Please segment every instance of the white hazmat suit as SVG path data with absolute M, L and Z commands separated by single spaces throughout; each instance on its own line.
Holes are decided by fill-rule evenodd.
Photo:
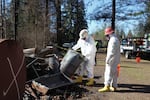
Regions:
M 113 92 L 117 90 L 117 80 L 118 74 L 117 67 L 120 62 L 120 42 L 115 33 L 114 32 L 113 28 L 111 27 L 109 27 L 105 29 L 105 35 L 107 40 L 109 40 L 107 48 L 106 63 L 104 77 L 104 84 L 105 86 L 101 89 L 97 90 L 100 92 L 107 92 L 111 91 Z
M 110 36 L 110 39 L 108 43 L 107 51 L 106 62 L 106 66 L 104 76 L 104 82 L 105 86 L 111 86 L 116 88 L 117 86 L 117 67 L 120 62 L 120 43 L 117 37 L 116 38 L 116 34 L 112 34 L 108 36 Z
M 82 67 L 80 71 L 79 69 L 80 73 L 79 71 L 80 76 L 83 76 L 85 69 L 87 72 L 88 79 L 89 78 L 93 78 L 94 76 L 94 71 L 95 59 L 96 49 L 95 42 L 93 38 L 94 37 L 89 36 L 87 31 L 88 30 L 84 29 L 80 32 L 80 36 L 79 40 L 78 40 L 76 45 L 71 48 L 75 50 L 76 50 L 80 48 L 81 50 L 82 55 L 85 56 L 85 57 L 87 60 L 86 66 L 80 66 Z

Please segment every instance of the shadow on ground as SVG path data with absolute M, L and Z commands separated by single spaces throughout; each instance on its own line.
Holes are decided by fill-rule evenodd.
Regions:
M 121 93 L 128 92 L 128 93 L 131 92 L 136 93 L 134 92 L 141 93 L 150 93 L 150 85 L 146 85 L 136 84 L 118 84 L 118 88 L 119 87 L 117 92 L 123 92 Z M 102 87 L 105 85 L 101 83 L 96 83 L 95 82 L 94 87 Z
M 150 93 L 150 85 L 146 85 L 136 84 L 120 84 L 118 85 L 120 89 L 121 87 L 122 89 L 121 91 L 121 89 L 117 92 L 132 92 L 145 93 Z

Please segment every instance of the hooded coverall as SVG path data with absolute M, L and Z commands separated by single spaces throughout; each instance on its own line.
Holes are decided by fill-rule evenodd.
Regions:
M 106 64 L 104 76 L 104 82 L 105 86 L 111 86 L 116 88 L 117 86 L 117 66 L 120 62 L 120 43 L 118 39 L 115 34 L 111 34 L 110 36 L 110 40 L 109 40 L 107 49 Z
M 78 39 L 80 40 L 78 40 L 76 45 L 71 48 L 75 50 L 76 50 L 80 48 L 81 50 L 82 55 L 86 57 L 84 58 L 88 61 L 86 61 L 86 65 L 81 66 L 81 69 L 80 69 L 78 74 L 81 76 L 83 76 L 85 69 L 87 72 L 88 79 L 89 78 L 93 78 L 94 76 L 94 72 L 95 58 L 96 50 L 97 52 L 94 39 L 90 36 L 88 35 L 86 39 L 87 40 L 84 40 L 80 38 Z

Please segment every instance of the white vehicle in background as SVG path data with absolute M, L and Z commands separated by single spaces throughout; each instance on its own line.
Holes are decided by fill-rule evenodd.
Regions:
M 133 57 L 136 57 L 138 53 L 139 55 L 140 53 L 140 56 L 144 58 L 149 57 L 150 57 L 150 32 L 149 34 L 145 34 L 145 36 L 143 37 L 136 37 L 126 38 L 122 39 L 120 49 L 121 54 L 125 55 L 126 58 L 129 59 Z

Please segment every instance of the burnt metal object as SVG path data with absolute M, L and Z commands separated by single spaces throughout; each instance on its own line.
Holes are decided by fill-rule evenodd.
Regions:
M 60 71 L 66 75 L 66 76 L 71 77 L 74 75 L 75 71 L 79 68 L 81 63 L 84 61 L 84 57 L 79 53 L 74 50 L 69 49 L 65 56 L 64 57 L 61 62 L 60 69 Z
M 37 62 L 38 58 L 32 59 L 32 60 L 27 66 L 27 68 L 32 68 L 34 73 L 34 74 L 38 74 L 35 76 L 37 77 L 33 79 L 26 82 L 30 84 L 31 83 L 32 88 L 33 88 L 37 91 L 41 93 L 42 95 L 46 95 L 48 91 L 56 89 L 61 87 L 70 85 L 74 83 L 72 79 L 71 79 L 75 72 L 80 66 L 80 64 L 84 61 L 84 57 L 80 54 L 77 52 L 73 50 L 68 50 L 66 54 L 60 63 L 60 67 L 58 67 L 58 64 L 53 64 L 55 63 L 59 63 L 58 62 L 54 62 L 54 63 L 50 64 L 49 64 L 49 68 L 52 64 L 52 68 L 56 67 L 57 70 L 54 73 L 50 72 L 44 75 L 39 75 L 35 65 L 33 66 L 30 65 L 35 64 L 33 63 Z M 55 57 L 55 59 L 51 58 L 53 59 L 48 59 L 49 63 L 52 63 L 50 62 L 56 59 Z M 60 71 L 57 71 L 58 70 Z
M 34 80 L 34 79 L 49 73 L 52 73 L 52 71 L 53 70 L 49 69 L 48 65 L 45 61 L 45 59 L 36 57 L 27 57 L 26 55 L 26 68 L 27 72 L 26 70 L 27 74 L 27 81 L 29 81 Z
M 35 57 L 26 56 L 26 63 L 27 77 L 27 81 L 34 80 L 34 79 L 47 74 L 54 74 L 60 72 L 59 69 L 59 61 L 55 55 L 54 54 L 50 54 L 52 55 L 49 55 L 49 58 L 45 58 Z
M 61 73 L 56 73 L 58 74 L 48 75 L 48 74 L 35 79 L 34 80 L 35 82 L 40 83 L 40 84 L 45 86 L 46 87 L 50 89 L 54 89 L 60 87 L 71 84 L 72 83 L 74 82 L 63 74 Z

